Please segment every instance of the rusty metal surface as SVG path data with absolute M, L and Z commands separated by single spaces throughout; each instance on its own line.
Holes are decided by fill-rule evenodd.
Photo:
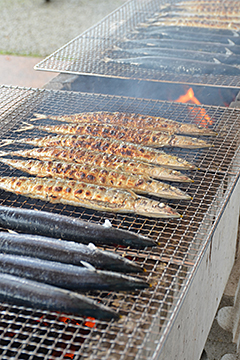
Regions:
M 159 241 L 160 245 L 152 249 L 139 250 L 105 247 L 111 251 L 115 251 L 132 259 L 145 268 L 146 272 L 142 276 L 154 286 L 141 292 L 125 293 L 94 292 L 87 295 L 119 311 L 122 317 L 118 322 L 107 322 L 95 320 L 92 326 L 82 317 L 73 317 L 69 314 L 62 314 L 44 311 L 36 311 L 25 307 L 10 306 L 5 303 L 0 305 L 0 355 L 2 359 L 93 359 L 148 359 L 154 354 L 154 346 L 164 342 L 175 316 L 181 304 L 183 294 L 189 285 L 189 280 L 197 269 L 197 264 L 211 235 L 216 227 L 219 219 L 229 199 L 240 174 L 240 155 L 239 151 L 240 133 L 240 111 L 236 109 L 194 105 L 102 95 L 15 88 L 2 86 L 0 90 L 0 122 L 1 130 L 0 145 L 3 139 L 16 139 L 25 137 L 45 135 L 36 129 L 26 132 L 14 132 L 30 120 L 35 112 L 54 115 L 100 110 L 133 112 L 162 116 L 183 122 L 198 122 L 207 119 L 212 122 L 211 128 L 215 129 L 218 135 L 209 139 L 214 146 L 208 149 L 198 150 L 189 150 L 171 149 L 166 151 L 184 158 L 196 165 L 198 169 L 187 174 L 195 181 L 190 184 L 179 184 L 180 188 L 187 191 L 193 198 L 189 201 L 169 201 L 168 203 L 182 215 L 182 219 L 168 220 L 156 219 L 139 216 L 107 213 L 50 203 L 0 191 L 0 205 L 30 208 L 63 214 L 84 219 L 88 221 L 102 223 L 108 218 L 113 226 L 141 233 Z M 0 165 L 0 176 L 11 175 L 23 175 L 22 172 Z M 1 149 L 8 150 L 24 149 L 27 145 L 15 143 Z M 153 343 L 146 340 L 153 337 Z M 157 321 L 157 330 L 154 325 Z

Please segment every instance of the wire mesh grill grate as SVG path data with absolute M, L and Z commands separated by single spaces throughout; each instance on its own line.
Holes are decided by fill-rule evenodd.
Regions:
M 92 292 L 87 295 L 119 311 L 122 317 L 118 322 L 107 322 L 95 320 L 91 327 L 91 320 L 69 314 L 61 314 L 2 304 L 0 308 L 0 355 L 2 359 L 83 359 L 149 359 L 154 353 L 157 343 L 163 341 L 170 322 L 176 313 L 181 295 L 186 287 L 187 281 L 193 272 L 211 233 L 212 233 L 238 179 L 240 166 L 239 147 L 240 111 L 236 109 L 190 105 L 186 104 L 101 95 L 14 88 L 2 86 L 0 90 L 0 116 L 1 132 L 0 145 L 3 139 L 15 139 L 38 136 L 46 134 L 36 129 L 26 132 L 14 132 L 32 118 L 35 112 L 50 115 L 70 114 L 79 112 L 99 110 L 133 112 L 162 116 L 183 122 L 193 122 L 204 114 L 199 110 L 204 110 L 213 123 L 212 127 L 217 131 L 218 135 L 209 139 L 214 146 L 208 149 L 187 151 L 178 149 L 166 150 L 195 164 L 199 168 L 189 173 L 194 182 L 190 184 L 179 184 L 180 188 L 187 191 L 193 198 L 189 201 L 169 201 L 170 205 L 183 215 L 181 219 L 162 220 L 132 215 L 107 213 L 40 201 L 0 191 L 0 204 L 9 206 L 31 208 L 64 214 L 94 222 L 102 223 L 108 218 L 115 227 L 138 232 L 160 242 L 159 246 L 151 249 L 138 250 L 106 247 L 108 251 L 115 251 L 132 259 L 146 269 L 143 277 L 154 285 L 150 288 L 141 292 L 123 293 Z M 24 175 L 19 171 L 11 169 L 2 164 L 0 168 L 0 175 Z M 23 144 L 14 143 L 2 149 L 13 150 L 28 147 Z
M 172 0 L 168 1 L 162 0 L 140 0 L 142 1 L 132 0 L 123 5 L 100 22 L 59 49 L 35 66 L 36 70 L 52 71 L 72 74 L 101 76 L 113 78 L 165 82 L 180 83 L 184 84 L 217 86 L 239 88 L 240 84 L 239 75 L 234 75 L 214 74 L 211 72 L 207 74 L 203 74 L 191 75 L 191 71 L 182 74 L 172 71 L 162 71 L 154 69 L 141 67 L 130 64 L 108 62 L 106 59 L 110 57 L 116 48 L 119 48 L 126 39 L 131 39 L 138 25 L 145 22 L 150 19 L 165 6 L 169 6 L 174 5 L 180 1 Z M 123 52 L 117 57 L 132 57 Z M 125 42 L 124 47 L 131 48 L 130 42 Z

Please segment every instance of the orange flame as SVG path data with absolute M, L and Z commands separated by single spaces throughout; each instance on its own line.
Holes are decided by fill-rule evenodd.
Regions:
M 206 127 L 210 125 L 212 125 L 213 121 L 211 119 L 207 114 L 204 108 L 190 107 L 189 108 L 191 111 L 191 116 L 195 117 L 194 118 L 195 123 L 201 126 Z M 199 105 L 201 105 L 200 101 L 195 97 L 194 92 L 192 88 L 189 88 L 185 95 L 181 95 L 175 102 L 189 103 Z
M 95 326 L 95 318 L 91 317 L 87 317 L 85 323 L 84 321 L 84 325 L 90 328 L 94 328 Z

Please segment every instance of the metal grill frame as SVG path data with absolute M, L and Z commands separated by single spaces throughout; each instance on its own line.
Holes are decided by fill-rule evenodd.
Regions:
M 101 223 L 108 218 L 117 227 L 134 231 L 160 241 L 159 247 L 150 250 L 116 249 L 105 247 L 110 251 L 116 251 L 132 258 L 147 270 L 143 277 L 153 283 L 153 287 L 138 293 L 88 293 L 91 297 L 120 311 L 123 316 L 119 322 L 107 322 L 96 320 L 94 328 L 87 328 L 85 318 L 44 311 L 35 310 L 1 304 L 0 330 L 1 358 L 8 359 L 13 356 L 17 359 L 65 359 L 71 356 L 75 359 L 157 359 L 174 358 L 184 346 L 183 337 L 189 335 L 188 341 L 191 346 L 191 358 L 198 358 L 204 338 L 200 330 L 207 325 L 200 323 L 197 330 L 190 320 L 194 321 L 196 315 L 204 317 L 209 326 L 213 323 L 205 304 L 201 306 L 206 313 L 199 313 L 200 290 L 203 291 L 209 279 L 219 285 L 213 288 L 211 293 L 201 294 L 201 299 L 211 299 L 211 309 L 217 308 L 234 260 L 236 239 L 232 236 L 228 238 L 230 229 L 237 226 L 237 219 L 239 212 L 239 203 L 240 149 L 239 145 L 240 111 L 236 109 L 193 105 L 113 96 L 32 89 L 25 89 L 2 86 L 0 90 L 0 108 L 1 139 L 8 138 L 25 137 L 26 133 L 18 135 L 14 131 L 31 118 L 34 112 L 50 114 L 54 115 L 97 110 L 139 112 L 151 115 L 160 115 L 184 122 L 193 122 L 203 108 L 214 121 L 214 127 L 218 132 L 218 136 L 210 139 L 215 146 L 210 149 L 188 151 L 175 149 L 171 151 L 195 163 L 200 168 L 192 173 L 195 183 L 181 186 L 193 195 L 192 201 L 169 202 L 184 216 L 179 220 L 156 220 L 139 216 L 102 213 L 42 202 L 0 191 L 0 205 L 33 208 L 78 217 L 91 221 Z M 10 170 L 5 166 L 0 166 L 0 175 L 23 174 L 20 172 Z M 191 342 L 198 334 L 201 339 L 195 347 Z M 177 346 L 173 347 L 172 338 L 177 336 Z M 227 212 L 228 223 L 221 224 Z M 27 136 L 40 135 L 37 130 Z M 15 148 L 20 146 L 16 144 L 9 147 Z M 189 329 L 186 321 L 190 321 Z M 231 215 L 233 205 L 235 210 Z
M 101 21 L 72 40 L 37 64 L 33 67 L 37 70 L 50 71 L 61 73 L 81 75 L 96 76 L 111 78 L 164 82 L 195 85 L 216 86 L 238 88 L 240 87 L 240 80 L 239 76 L 213 75 L 210 74 L 198 76 L 188 75 L 169 74 L 155 70 L 138 68 L 130 65 L 118 64 L 113 64 L 109 65 L 103 61 L 106 55 L 107 51 L 111 50 L 127 37 L 136 26 L 150 18 L 162 7 L 166 4 L 175 5 L 179 0 L 130 0 L 106 17 Z

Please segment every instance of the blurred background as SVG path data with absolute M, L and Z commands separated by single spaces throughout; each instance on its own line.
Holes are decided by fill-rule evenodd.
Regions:
M 0 0 L 0 7 L 1 18 L 0 27 L 0 84 L 30 87 L 41 87 L 58 74 L 54 73 L 44 72 L 33 70 L 34 65 L 53 52 L 101 20 L 110 13 L 127 1 L 123 0 L 52 0 L 48 1 L 44 0 Z

